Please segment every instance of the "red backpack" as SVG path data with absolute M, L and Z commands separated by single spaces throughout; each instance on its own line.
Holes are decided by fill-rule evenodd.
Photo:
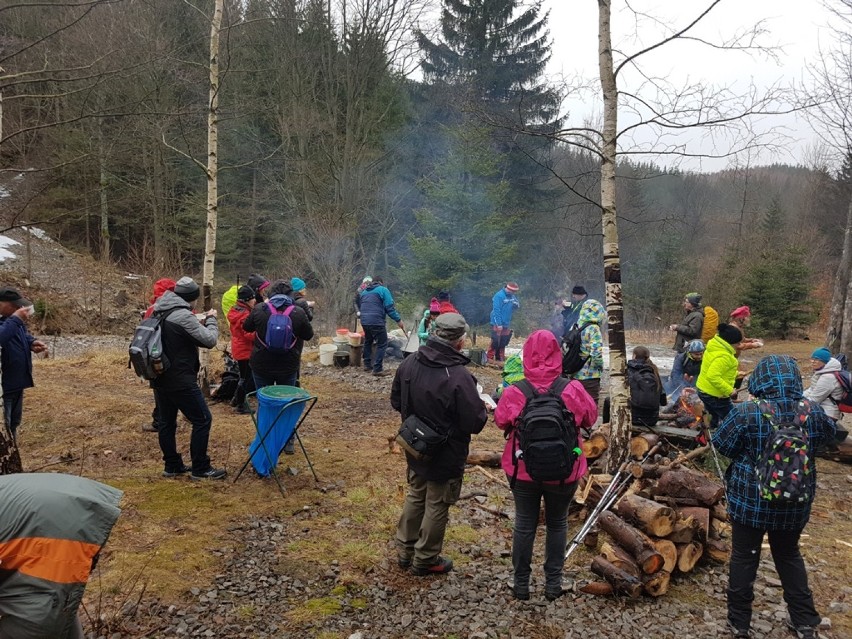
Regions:
M 833 400 L 837 405 L 839 410 L 843 413 L 852 413 L 852 376 L 848 370 L 834 371 L 833 373 L 843 392 L 841 398 L 837 400 Z

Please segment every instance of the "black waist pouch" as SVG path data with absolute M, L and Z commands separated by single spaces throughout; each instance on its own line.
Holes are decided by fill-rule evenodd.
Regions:
M 418 417 L 412 414 L 405 419 L 396 438 L 396 442 L 413 458 L 418 461 L 428 462 L 432 460 L 446 443 L 448 439 L 448 434 L 438 431 Z

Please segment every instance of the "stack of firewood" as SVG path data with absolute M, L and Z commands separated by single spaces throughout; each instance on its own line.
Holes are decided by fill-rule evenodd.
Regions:
M 727 514 L 723 504 L 724 486 L 702 472 L 687 468 L 685 457 L 674 461 L 659 455 L 641 463 L 637 461 L 628 467 L 635 479 L 625 495 L 598 518 L 597 526 L 608 538 L 599 537 L 596 531 L 585 537 L 586 546 L 597 550 L 599 554 L 592 560 L 591 571 L 603 579 L 583 586 L 582 591 L 593 594 L 622 593 L 634 598 L 643 593 L 656 597 L 666 593 L 672 575 L 690 573 L 701 559 L 726 562 L 729 554 Z M 591 509 L 603 493 L 610 478 L 592 474 L 580 494 L 585 508 Z M 654 434 L 637 436 L 631 443 L 634 459 L 643 459 L 647 451 L 657 443 Z

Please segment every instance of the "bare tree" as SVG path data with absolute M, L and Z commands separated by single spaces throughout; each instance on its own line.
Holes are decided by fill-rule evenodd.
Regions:
M 804 99 L 812 104 L 808 112 L 815 129 L 826 146 L 833 150 L 835 159 L 840 163 L 852 154 L 852 0 L 825 0 L 825 5 L 835 18 L 832 22 L 833 37 L 830 47 L 821 51 L 818 59 L 811 67 L 812 87 Z M 839 350 L 852 358 L 852 189 L 846 188 L 849 199 L 840 261 L 835 275 L 829 321 L 826 337 L 827 347 L 833 352 Z

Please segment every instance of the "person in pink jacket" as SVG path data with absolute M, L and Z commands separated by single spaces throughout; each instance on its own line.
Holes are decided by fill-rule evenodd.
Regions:
M 501 465 L 509 478 L 515 477 L 512 488 L 516 513 L 513 540 L 512 558 L 514 570 L 513 595 L 519 600 L 529 600 L 530 586 L 531 562 L 542 497 L 545 505 L 546 534 L 544 571 L 546 600 L 552 601 L 564 594 L 562 580 L 568 531 L 567 512 L 577 486 L 577 482 L 587 471 L 587 459 L 581 454 L 577 459 L 572 473 L 566 481 L 535 482 L 526 471 L 523 460 L 518 460 L 517 475 L 513 457 L 514 438 L 511 433 L 525 407 L 526 398 L 520 389 L 513 385 L 504 390 L 495 412 L 495 421 L 498 427 L 507 433 L 507 440 L 502 457 Z M 523 365 L 525 377 L 539 392 L 549 389 L 561 373 L 562 355 L 558 342 L 550 331 L 538 330 L 529 337 L 523 348 Z M 582 446 L 582 437 L 579 433 L 579 428 L 591 428 L 597 417 L 596 404 L 580 383 L 574 379 L 564 388 L 561 397 L 567 409 L 573 414 L 578 432 L 578 446 Z

